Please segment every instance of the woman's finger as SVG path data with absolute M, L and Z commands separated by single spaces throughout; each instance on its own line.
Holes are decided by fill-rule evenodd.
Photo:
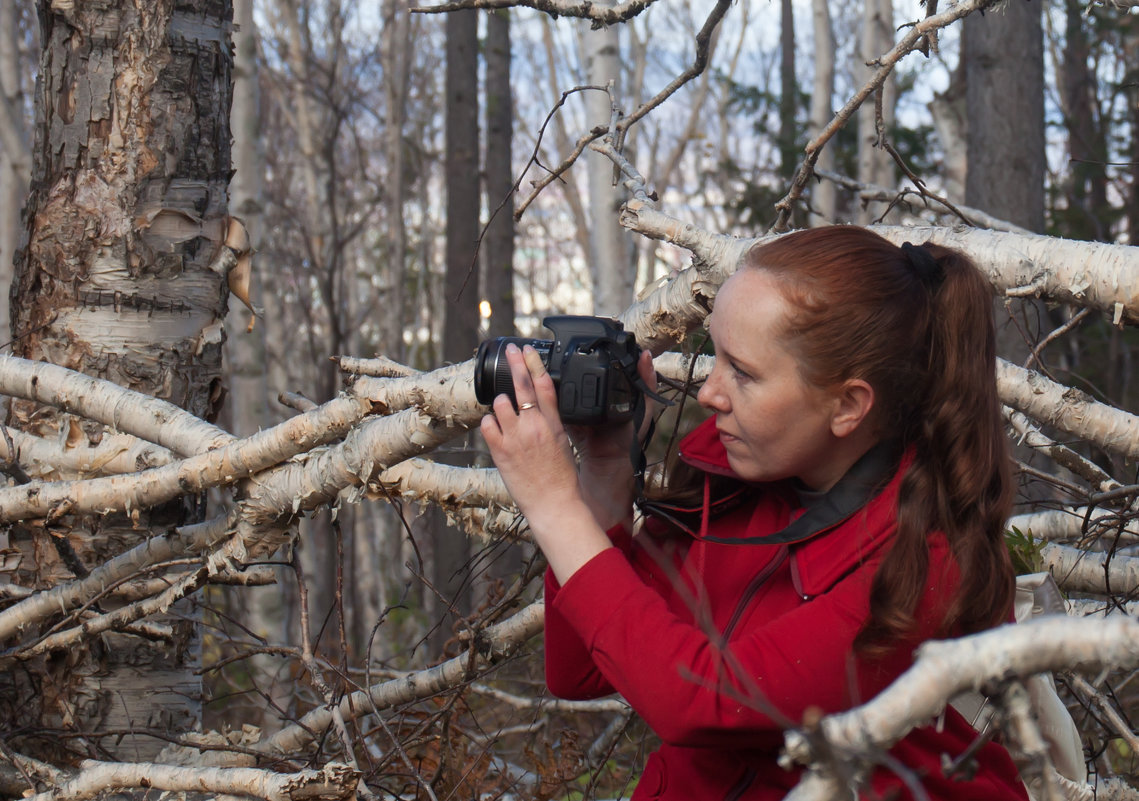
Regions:
M 523 358 L 531 377 L 538 402 L 544 412 L 557 411 L 557 390 L 541 356 L 533 347 L 526 345 L 523 349 Z
M 518 413 L 538 407 L 538 399 L 531 374 L 522 353 L 512 342 L 506 346 L 504 353 L 511 373 Z

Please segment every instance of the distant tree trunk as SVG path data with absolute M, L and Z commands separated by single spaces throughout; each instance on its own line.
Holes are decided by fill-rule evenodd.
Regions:
M 515 235 L 513 191 L 514 176 L 512 162 L 513 108 L 511 84 L 510 10 L 503 9 L 490 12 L 487 17 L 486 68 L 486 167 L 487 185 L 486 190 L 488 214 L 495 215 L 489 220 L 485 238 L 485 296 L 491 307 L 488 334 L 492 337 L 513 335 L 515 311 L 513 284 L 514 239 Z
M 235 23 L 235 62 L 232 112 L 234 177 L 231 181 L 231 212 L 245 223 L 254 252 L 259 250 L 262 230 L 265 161 L 261 137 L 261 118 L 256 27 L 253 12 L 253 0 L 234 0 Z M 232 333 L 227 342 L 230 432 L 243 438 L 272 423 L 268 409 L 269 385 L 263 320 L 253 321 L 250 309 L 235 303 L 227 318 L 227 327 Z M 257 296 L 261 283 L 256 280 Z M 275 391 L 287 389 L 279 385 Z
M 600 154 L 590 151 L 585 154 L 588 174 L 589 259 L 589 267 L 594 287 L 593 305 L 595 314 L 616 316 L 632 301 L 635 272 L 630 235 L 620 226 L 617 212 L 624 198 L 619 186 L 614 185 L 613 163 Z M 587 31 L 584 35 L 586 70 L 589 83 L 594 86 L 606 86 L 613 82 L 613 99 L 620 98 L 620 51 L 618 25 Z M 607 93 L 595 90 L 586 93 L 586 118 L 588 127 L 610 126 L 613 102 Z
M 2 2 L 0 6 L 0 287 L 9 287 L 11 283 L 15 250 L 20 238 L 20 212 L 27 194 L 31 168 L 31 143 L 28 127 L 26 123 L 24 81 L 25 70 L 21 53 L 21 32 L 26 28 L 21 22 L 20 6 L 14 2 Z M 0 307 L 0 331 L 7 331 L 9 326 L 7 306 Z
M 1041 4 L 1032 2 L 1015 2 L 983 16 L 975 14 L 965 18 L 961 58 L 964 70 L 968 132 L 966 203 L 1035 232 L 1044 231 L 1044 100 Z
M 1067 129 L 1070 159 L 1066 184 L 1067 206 L 1064 217 L 1066 235 L 1079 240 L 1110 241 L 1107 189 L 1107 146 L 1096 95 L 1097 80 L 1089 61 L 1090 49 L 1084 7 L 1074 0 L 1065 0 L 1065 39 L 1061 83 L 1062 105 Z
M 27 246 L 16 266 L 11 312 L 18 356 L 63 365 L 172 402 L 203 418 L 214 419 L 221 399 L 221 357 L 227 296 L 226 279 L 208 267 L 225 233 L 230 166 L 231 8 L 228 2 L 145 4 L 109 0 L 98 5 L 43 2 L 38 5 L 44 39 L 37 90 L 33 182 L 24 221 Z M 14 731 L 25 725 L 49 735 L 26 744 L 34 754 L 45 746 L 95 756 L 101 747 L 131 760 L 150 758 L 166 743 L 145 733 L 192 730 L 200 716 L 200 681 L 192 674 L 198 648 L 196 626 L 184 615 L 167 620 L 175 639 L 163 644 L 125 634 L 109 634 L 0 678 L 0 713 Z M 91 519 L 64 514 L 50 524 L 34 523 L 12 529 L 9 536 L 25 557 L 12 579 L 25 586 L 50 587 L 165 528 L 198 518 L 199 500 L 189 498 L 151 509 Z M 13 404 L 8 422 L 44 437 L 71 437 L 76 448 L 101 438 L 99 427 L 21 402 Z M 88 732 L 84 739 L 51 738 L 51 731 Z M 124 736 L 100 737 L 109 730 Z
M 232 114 L 234 175 L 230 185 L 230 210 L 245 223 L 254 252 L 260 250 L 263 236 L 265 155 L 263 147 L 262 111 L 257 29 L 253 12 L 253 0 L 234 0 L 234 46 L 235 54 Z M 281 325 L 276 313 L 255 320 L 246 305 L 233 303 L 226 320 L 228 335 L 226 346 L 228 431 L 243 438 L 279 422 L 269 398 L 287 388 L 280 362 L 269 358 L 267 343 L 273 329 Z M 290 642 L 286 628 L 290 607 L 296 600 L 289 584 L 284 581 L 277 585 L 255 588 L 225 589 L 226 600 L 247 629 L 277 644 Z M 289 687 L 276 676 L 281 664 L 278 657 L 257 653 L 247 661 L 251 681 L 279 708 L 287 708 Z M 280 728 L 280 718 L 258 707 L 259 717 L 251 720 L 269 735 Z M 250 289 L 251 300 L 258 308 L 265 302 L 261 276 L 255 272 Z M 255 260 L 255 268 L 265 268 L 261 260 Z
M 983 16 L 974 14 L 966 18 L 962 38 L 960 75 L 965 84 L 967 166 L 964 203 L 1032 231 L 1043 232 L 1044 220 L 1045 135 L 1044 130 L 1044 68 L 1041 5 L 1034 2 L 1014 2 Z M 1045 303 L 1033 300 L 999 299 L 994 302 L 998 350 L 1003 357 L 1020 364 L 1028 354 L 1026 339 L 1034 341 L 1053 327 Z M 1015 457 L 1030 462 L 1037 457 L 1021 447 Z
M 446 264 L 443 357 L 446 362 L 457 363 L 471 358 L 478 343 L 479 321 L 479 271 L 476 256 L 480 209 L 478 67 L 478 15 L 473 9 L 448 13 L 445 24 L 446 34 L 445 178 L 446 186 Z M 470 555 L 468 539 L 461 533 L 448 528 L 437 509 L 429 512 L 435 519 L 432 528 L 435 588 L 460 616 L 468 613 L 470 604 L 467 564 Z M 451 631 L 445 625 L 438 636 L 445 640 Z
M 810 110 L 809 137 L 813 138 L 829 123 L 833 116 L 832 97 L 834 92 L 836 43 L 829 8 L 829 0 L 812 0 L 812 11 L 814 42 L 814 63 L 815 71 Z M 833 222 L 836 217 L 836 193 L 834 184 L 828 180 L 813 184 L 810 199 L 814 212 L 810 217 L 811 225 L 824 225 Z M 819 169 L 834 170 L 835 154 L 833 146 L 828 146 L 820 154 L 817 163 Z
M 896 184 L 894 163 L 884 149 L 876 146 L 879 139 L 878 125 L 882 125 L 888 137 L 894 125 L 894 110 L 897 92 L 895 78 L 892 73 L 882 86 L 881 121 L 879 122 L 875 100 L 868 100 L 858 111 L 858 179 L 864 183 L 890 187 Z M 893 0 L 865 0 L 862 28 L 855 66 L 856 82 L 869 76 L 874 68 L 868 65 L 890 49 L 894 45 Z M 858 211 L 858 221 L 861 225 L 873 222 L 880 216 L 882 207 L 872 203 Z
M 385 0 L 381 42 L 386 120 L 384 131 L 384 146 L 388 175 L 385 185 L 385 214 L 388 234 L 385 253 L 386 323 L 383 330 L 382 351 L 391 358 L 402 361 L 404 357 L 403 335 L 408 314 L 406 308 L 406 285 L 407 233 L 404 221 L 407 177 L 405 171 L 404 128 L 410 71 L 410 23 L 406 0 Z
M 514 260 L 515 240 L 512 150 L 514 108 L 511 83 L 512 62 L 509 9 L 488 12 L 486 46 L 486 180 L 487 210 L 490 215 L 484 240 L 484 297 L 490 303 L 491 314 L 488 321 L 487 337 L 511 336 L 515 334 Z M 491 577 L 509 581 L 522 568 L 524 555 L 522 546 L 512 545 L 498 553 L 488 571 Z
M 1130 138 L 1129 195 L 1126 207 L 1129 239 L 1130 244 L 1139 244 L 1139 82 L 1133 82 L 1127 91 L 1128 105 L 1130 112 Z M 1124 57 L 1127 73 L 1139 76 L 1139 24 L 1133 16 L 1126 19 L 1124 38 Z
M 792 0 L 781 0 L 780 93 L 779 107 L 780 127 L 778 140 L 780 155 L 780 176 L 787 181 L 794 175 L 799 159 L 797 115 L 798 101 L 798 87 L 796 75 L 794 12 Z
M 967 135 L 966 83 L 964 76 L 964 65 L 960 61 L 945 92 L 936 93 L 929 105 L 933 123 L 944 152 L 944 176 L 946 197 L 955 202 L 964 202 L 968 158 Z

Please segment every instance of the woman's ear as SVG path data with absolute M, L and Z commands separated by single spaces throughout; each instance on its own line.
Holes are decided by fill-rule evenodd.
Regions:
M 849 436 L 859 429 L 870 414 L 875 402 L 875 394 L 873 388 L 866 381 L 859 379 L 850 379 L 840 386 L 835 397 L 836 402 L 831 419 L 831 429 L 834 436 L 841 438 Z

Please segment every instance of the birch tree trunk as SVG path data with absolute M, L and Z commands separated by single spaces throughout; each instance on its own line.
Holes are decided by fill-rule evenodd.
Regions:
M 235 61 L 232 112 L 234 177 L 231 182 L 231 210 L 244 222 L 254 253 L 261 248 L 265 162 L 261 141 L 261 118 L 257 35 L 253 12 L 253 0 L 234 0 L 235 32 Z M 268 361 L 266 357 L 264 320 L 253 321 L 250 309 L 236 303 L 227 317 L 227 329 L 233 332 L 227 341 L 230 432 L 242 438 L 271 425 L 268 403 L 269 392 Z M 260 281 L 253 281 L 252 301 L 256 307 L 261 305 Z M 273 385 L 283 390 L 283 383 Z
M 593 312 L 600 315 L 615 316 L 632 300 L 635 268 L 629 235 L 619 226 L 617 213 L 623 200 L 623 194 L 614 183 L 613 163 L 600 154 L 588 151 L 585 155 L 588 179 L 589 250 L 588 254 L 590 274 L 593 280 Z M 586 118 L 588 127 L 603 126 L 608 128 L 611 122 L 614 102 L 620 98 L 620 47 L 618 26 L 612 25 L 585 32 L 584 39 L 586 69 L 589 85 L 599 87 L 611 86 L 611 95 L 597 89 L 586 93 Z
M 38 4 L 43 41 L 37 91 L 33 179 L 25 223 L 26 248 L 16 266 L 11 309 L 17 356 L 63 365 L 172 402 L 202 418 L 214 419 L 220 399 L 223 322 L 227 300 L 226 276 L 210 266 L 226 234 L 230 153 L 231 7 L 227 2 L 58 4 L 44 1 Z M 160 643 L 122 634 L 106 634 L 92 645 L 53 654 L 38 673 L 13 671 L 0 678 L 0 706 L 7 721 L 50 731 L 87 732 L 86 740 L 54 739 L 56 749 L 85 741 L 134 760 L 155 754 L 164 743 L 145 733 L 192 730 L 199 716 L 200 685 L 192 670 L 197 648 L 197 629 L 186 616 L 170 621 L 169 641 Z M 11 538 L 23 557 L 9 579 L 24 586 L 47 587 L 102 562 L 159 529 L 195 519 L 198 499 L 184 498 L 154 508 L 92 518 L 68 515 L 65 503 L 49 519 L 12 528 Z M 105 435 L 101 426 L 18 401 L 9 412 L 9 424 L 39 435 L 64 439 L 73 450 L 91 447 Z
M 876 146 L 881 135 L 889 136 L 894 123 L 894 109 L 897 93 L 895 76 L 892 72 L 881 87 L 881 101 L 867 102 L 859 110 L 857 116 L 858 150 L 858 179 L 861 183 L 889 187 L 895 186 L 895 168 L 892 160 L 885 150 Z M 894 46 L 893 0 L 865 0 L 861 32 L 854 73 L 857 81 L 865 81 L 877 69 L 871 64 Z M 868 224 L 876 220 L 881 213 L 881 206 L 872 203 L 858 210 L 858 223 Z
M 15 251 L 19 239 L 20 215 L 27 192 L 31 168 L 31 142 L 25 113 L 24 64 L 21 55 L 21 14 L 16 2 L 0 2 L 0 287 L 10 287 Z M 7 332 L 9 323 L 7 309 L 3 306 L 0 310 L 0 331 Z
M 1128 106 L 1130 110 L 1129 129 L 1131 161 L 1128 169 L 1131 178 L 1129 195 L 1127 201 L 1129 242 L 1139 242 L 1139 83 L 1133 83 L 1128 89 Z M 1127 26 L 1128 34 L 1125 38 L 1124 53 L 1124 62 L 1128 71 L 1134 74 L 1139 74 L 1139 26 L 1132 17 Z
M 812 15 L 814 39 L 814 79 L 810 109 L 809 138 L 813 140 L 833 118 L 832 97 L 834 92 L 836 43 L 829 8 L 829 0 L 812 0 Z M 821 181 L 813 187 L 810 201 L 814 211 L 809 217 L 810 225 L 825 225 L 836 219 L 836 191 L 832 181 Z M 816 168 L 833 172 L 835 162 L 835 153 L 833 147 L 827 147 L 820 153 Z

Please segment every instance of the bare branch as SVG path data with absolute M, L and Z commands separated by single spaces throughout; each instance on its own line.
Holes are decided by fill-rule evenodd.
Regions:
M 966 0 L 939 14 L 929 16 L 912 25 L 896 46 L 874 63 L 879 67 L 869 81 L 837 112 L 832 120 L 805 148 L 806 156 L 793 179 L 789 193 L 775 205 L 778 217 L 771 230 L 775 233 L 782 233 L 788 229 L 794 205 L 808 184 L 821 150 L 838 131 L 843 128 L 854 114 L 871 95 L 878 91 L 899 61 L 910 52 L 920 49 L 928 36 L 975 11 L 985 9 L 995 4 L 996 0 Z
M 371 410 L 371 404 L 356 396 L 344 395 L 307 413 L 296 416 L 243 440 L 234 440 L 216 449 L 177 462 L 131 474 L 83 480 L 27 484 L 0 490 L 0 518 L 12 520 L 45 516 L 60 504 L 68 503 L 70 512 L 102 513 L 151 506 L 185 494 L 200 492 L 211 487 L 233 483 L 340 437 Z
M 657 0 L 629 0 L 610 6 L 589 0 L 456 0 L 458 1 L 432 6 L 416 6 L 409 9 L 412 13 L 443 13 L 467 9 L 485 9 L 489 10 L 518 7 L 530 8 L 556 16 L 577 17 L 592 20 L 595 28 L 621 23 L 633 18 L 653 4 Z
M 114 429 L 160 445 L 180 455 L 192 455 L 223 445 L 233 440 L 233 436 L 173 404 L 61 367 L 44 362 L 36 362 L 0 354 L 0 394 L 36 401 L 108 425 Z
M 55 790 L 31 796 L 29 801 L 82 801 L 93 798 L 106 790 L 142 788 L 171 792 L 186 792 L 251 796 L 269 801 L 345 801 L 354 797 L 360 775 L 343 764 L 329 763 L 317 770 L 307 770 L 291 774 L 283 774 L 255 768 L 196 767 L 179 767 L 149 763 L 120 763 L 87 761 L 81 764 L 79 773 Z
M 367 690 L 354 693 L 343 699 L 338 708 L 345 719 L 354 719 L 362 714 L 374 713 L 395 705 L 432 696 L 472 678 L 479 666 L 492 666 L 510 657 L 529 639 L 541 631 L 544 620 L 544 604 L 540 601 L 525 608 L 507 620 L 476 634 L 471 652 L 455 657 L 429 669 L 375 685 Z M 331 723 L 331 712 L 324 707 L 309 712 L 297 725 L 288 727 L 267 740 L 264 745 L 267 751 L 292 752 L 310 740 L 312 731 L 321 731 Z

